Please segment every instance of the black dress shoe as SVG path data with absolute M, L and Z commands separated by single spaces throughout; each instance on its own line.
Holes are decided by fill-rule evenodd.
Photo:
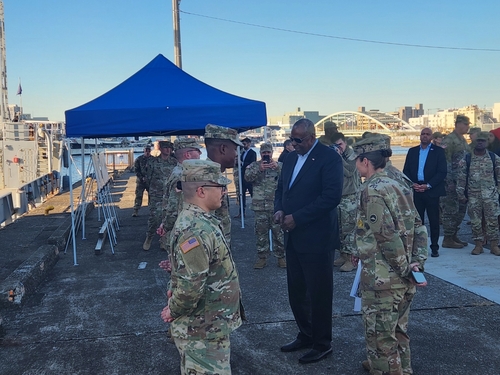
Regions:
M 431 253 L 431 257 L 439 257 L 439 255 L 438 251 L 432 251 Z
M 303 364 L 306 364 L 316 362 L 324 358 L 330 354 L 331 354 L 333 350 L 330 346 L 330 348 L 324 351 L 320 351 L 315 349 L 312 349 L 307 353 L 303 356 L 299 358 L 299 362 Z
M 313 344 L 311 343 L 305 342 L 299 339 L 297 339 L 281 347 L 280 350 L 283 352 L 291 352 L 307 348 L 312 348 Z

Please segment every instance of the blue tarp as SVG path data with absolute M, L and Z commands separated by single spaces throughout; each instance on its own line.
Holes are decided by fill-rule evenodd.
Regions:
M 77 137 L 92 138 L 126 136 L 196 135 L 203 135 L 206 124 L 210 123 L 237 129 L 239 132 L 267 125 L 267 120 L 265 103 L 236 96 L 219 90 L 200 81 L 184 72 L 160 54 L 139 71 L 122 83 L 101 96 L 83 105 L 65 112 L 67 137 Z

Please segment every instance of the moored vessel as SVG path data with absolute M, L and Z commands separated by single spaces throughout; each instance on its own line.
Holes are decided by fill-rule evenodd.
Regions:
M 7 79 L 4 18 L 4 11 L 3 2 L 0 0 L 0 72 L 2 82 L 0 104 L 0 227 L 5 226 L 29 210 L 45 200 L 51 194 L 57 192 L 60 182 L 61 157 L 63 153 L 63 141 L 65 134 L 64 123 L 45 121 L 24 121 L 22 114 L 10 114 L 7 98 Z

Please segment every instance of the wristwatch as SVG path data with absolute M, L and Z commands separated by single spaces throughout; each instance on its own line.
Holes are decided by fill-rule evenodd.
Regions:
M 427 189 L 431 189 L 431 186 L 428 182 L 427 185 Z

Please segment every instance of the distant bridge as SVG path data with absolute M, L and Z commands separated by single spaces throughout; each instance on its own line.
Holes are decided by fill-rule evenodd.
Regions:
M 406 130 L 410 132 L 419 131 L 405 121 L 395 116 L 383 112 L 377 111 L 353 112 L 355 111 L 340 111 L 327 116 L 315 124 L 318 131 L 324 131 L 324 123 L 328 121 L 333 121 L 339 128 L 338 130 L 347 136 L 360 136 L 365 132 L 376 132 L 390 135 L 398 131 Z

